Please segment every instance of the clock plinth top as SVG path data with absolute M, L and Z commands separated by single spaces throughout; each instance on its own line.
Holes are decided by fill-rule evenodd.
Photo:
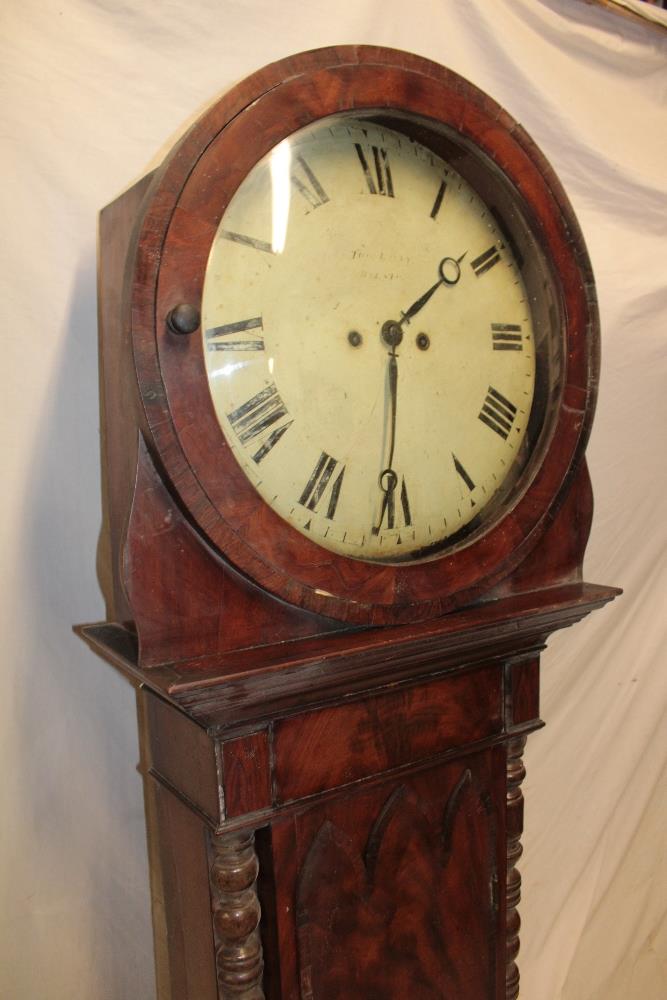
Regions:
M 287 714 L 294 706 L 321 702 L 375 686 L 413 679 L 427 672 L 440 672 L 493 658 L 522 655 L 541 649 L 551 632 L 571 625 L 621 594 L 620 589 L 584 583 L 575 583 L 531 593 L 515 595 L 445 616 L 441 619 L 390 629 L 348 630 L 337 635 L 319 636 L 142 668 L 138 663 L 136 637 L 118 624 L 104 623 L 78 626 L 76 631 L 93 649 L 135 681 L 145 684 L 183 709 L 202 725 L 237 726 L 275 712 L 278 705 Z

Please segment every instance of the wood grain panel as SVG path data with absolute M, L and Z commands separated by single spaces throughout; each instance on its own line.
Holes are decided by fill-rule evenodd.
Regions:
M 530 722 L 539 718 L 539 657 L 535 657 L 528 660 L 509 664 L 508 668 L 511 705 L 510 713 L 507 722 L 508 726 Z
M 275 778 L 278 801 L 285 801 L 339 786 L 385 770 L 428 758 L 462 743 L 475 741 L 500 731 L 502 714 L 500 666 L 490 666 L 461 675 L 444 678 L 416 687 L 404 688 L 360 702 L 308 713 L 276 723 L 274 736 Z
M 267 730 L 264 730 L 223 742 L 222 748 L 225 814 L 229 818 L 269 807 L 271 802 L 270 756 Z
M 168 661 L 200 656 L 224 649 L 235 649 L 270 639 L 276 641 L 325 633 L 340 627 L 315 615 L 284 606 L 276 611 L 276 602 L 213 556 L 183 515 L 156 468 L 141 434 L 139 438 L 135 488 L 122 558 L 123 582 L 132 607 L 139 640 L 139 660 L 142 666 L 154 666 Z
M 133 235 L 142 202 L 152 180 L 152 172 L 143 178 L 101 212 L 99 220 L 98 299 L 102 497 L 102 525 L 98 555 L 98 572 L 106 603 L 108 618 L 117 621 L 129 621 L 133 616 L 119 574 L 121 546 L 135 477 L 138 412 L 138 397 L 132 357 L 130 325 L 126 319 L 123 302 L 123 283 L 127 258 L 133 247 Z
M 504 965 L 499 979 L 496 946 L 502 941 L 499 899 L 504 893 L 505 846 L 502 819 L 505 790 L 505 752 L 495 749 L 394 781 L 352 790 L 298 814 L 273 828 L 273 869 L 280 873 L 276 909 L 282 952 L 289 960 L 283 968 L 281 1000 L 340 1000 L 349 998 L 393 1000 L 498 1000 L 505 995 Z M 295 944 L 298 954 L 298 970 L 291 963 Z
M 217 986 L 206 839 L 207 829 L 202 820 L 149 774 L 146 779 L 147 812 L 151 875 L 153 917 L 156 936 L 156 951 L 159 1000 L 219 1000 Z
M 214 743 L 209 737 L 206 731 L 178 710 L 145 688 L 141 693 L 147 735 L 148 767 L 194 804 L 214 823 L 220 822 L 218 782 Z

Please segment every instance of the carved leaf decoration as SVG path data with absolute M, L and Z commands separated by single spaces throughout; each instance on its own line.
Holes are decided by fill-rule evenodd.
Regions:
M 414 793 L 401 785 L 386 801 L 370 831 L 363 859 L 349 835 L 327 820 L 313 840 L 301 873 L 297 894 L 297 914 L 302 1000 L 347 1000 L 352 997 L 376 1000 L 415 998 L 422 1000 L 461 1000 L 488 995 L 493 974 L 487 930 L 495 921 L 485 919 L 481 939 L 476 926 L 480 918 L 471 913 L 470 902 L 489 911 L 489 861 L 493 853 L 489 817 L 468 771 L 451 794 L 441 827 L 431 821 Z M 464 918 L 471 918 L 472 926 L 463 926 L 463 946 L 471 953 L 464 982 L 460 974 L 461 940 L 450 941 L 443 929 L 451 924 L 450 884 L 459 886 L 462 876 L 446 877 L 450 855 L 448 843 L 463 851 L 464 867 L 473 887 L 465 892 L 465 901 L 452 912 L 457 924 Z M 479 836 L 473 827 L 475 816 L 486 828 Z M 477 877 L 471 879 L 470 865 L 484 869 Z M 479 893 L 480 882 L 487 879 L 483 893 Z M 468 979 L 470 963 L 477 966 Z

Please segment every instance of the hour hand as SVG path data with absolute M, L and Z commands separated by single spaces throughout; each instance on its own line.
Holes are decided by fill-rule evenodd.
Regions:
M 399 323 L 408 322 L 423 308 L 440 286 L 443 280 L 439 277 L 438 281 L 410 306 L 407 311 L 401 313 L 401 319 Z
M 438 267 L 439 279 L 409 307 L 407 311 L 401 313 L 400 325 L 411 320 L 428 302 L 442 284 L 452 286 L 458 283 L 461 275 L 460 264 L 466 255 L 467 250 L 457 259 L 446 257 L 441 260 Z

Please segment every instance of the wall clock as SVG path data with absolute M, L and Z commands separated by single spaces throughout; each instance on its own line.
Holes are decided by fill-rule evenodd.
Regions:
M 202 299 L 204 354 L 211 398 L 227 445 L 254 488 L 287 525 L 336 556 L 396 566 L 427 561 L 486 531 L 516 497 L 514 490 L 542 443 L 549 403 L 560 394 L 563 324 L 553 319 L 559 300 L 545 258 L 526 230 L 515 197 L 490 194 L 484 202 L 452 164 L 463 156 L 439 130 L 431 134 L 423 118 L 353 112 L 328 115 L 277 144 L 250 172 L 224 211 L 205 267 Z M 249 545 L 259 549 L 263 540 L 249 537 Z M 280 522 L 272 531 L 288 533 Z
M 617 590 L 582 583 L 581 566 L 593 508 L 584 454 L 596 399 L 599 331 L 592 273 L 577 221 L 551 168 L 520 126 L 491 99 L 451 71 L 416 56 L 375 47 L 338 47 L 292 56 L 246 79 L 207 111 L 157 169 L 102 214 L 100 286 L 109 567 L 109 622 L 82 629 L 91 645 L 139 681 L 161 998 L 397 996 L 481 998 L 517 996 L 516 965 L 521 753 L 526 734 L 538 725 L 538 654 L 548 635 L 613 598 Z

